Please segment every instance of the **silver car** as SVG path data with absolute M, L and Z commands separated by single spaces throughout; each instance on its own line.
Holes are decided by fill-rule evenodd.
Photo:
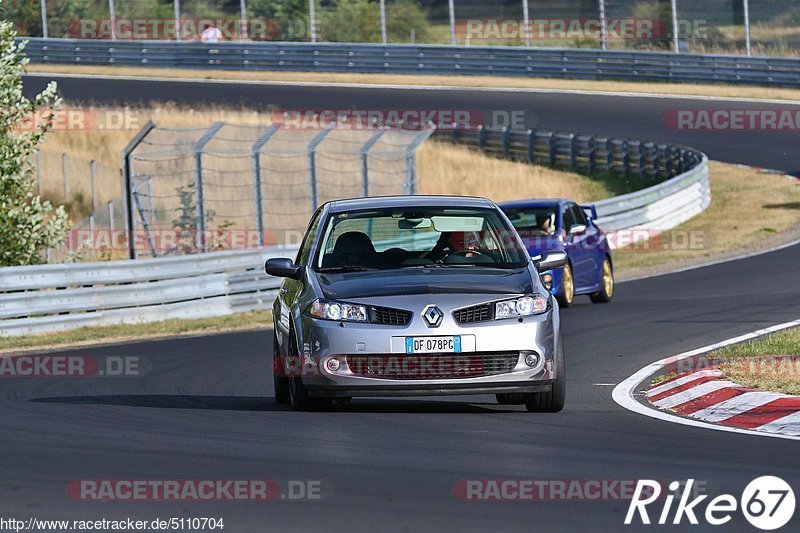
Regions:
M 493 202 L 482 198 L 435 196 L 399 196 L 343 200 L 326 203 L 313 215 L 296 259 L 269 259 L 265 266 L 268 274 L 285 278 L 274 305 L 273 375 L 276 400 L 303 411 L 325 408 L 334 400 L 345 402 L 356 396 L 398 396 L 468 394 L 495 394 L 499 403 L 525 405 L 529 411 L 556 412 L 564 408 L 566 384 L 565 363 L 560 334 L 558 305 L 541 281 L 538 273 L 565 265 L 565 253 L 553 252 L 531 259 L 506 216 Z

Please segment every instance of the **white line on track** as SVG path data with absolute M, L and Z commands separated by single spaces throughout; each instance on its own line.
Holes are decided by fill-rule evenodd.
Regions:
M 653 418 L 669 422 L 696 427 L 736 433 L 792 440 L 800 440 L 799 436 L 770 433 L 708 423 L 679 416 L 655 409 L 638 401 L 633 394 L 643 381 L 666 366 L 680 360 L 707 353 L 719 348 L 757 338 L 772 333 L 800 325 L 800 319 L 789 322 L 779 324 L 738 336 L 660 360 L 644 367 L 623 381 L 614 388 L 612 395 L 613 400 L 622 407 L 636 413 Z M 797 423 L 796 419 L 789 422 Z M 767 428 L 768 424 L 761 428 Z
M 443 85 L 372 84 L 368 83 L 307 82 L 291 81 L 219 79 L 195 78 L 183 78 L 117 75 L 29 72 L 24 76 L 49 78 L 53 77 L 74 78 L 78 79 L 152 81 L 190 83 L 258 85 L 267 86 L 322 87 L 368 89 L 416 90 L 431 91 L 461 91 L 494 93 L 501 92 L 543 94 L 556 94 L 637 98 L 692 100 L 785 105 L 800 106 L 800 101 L 779 99 L 751 98 L 678 94 L 644 93 L 617 91 L 601 91 L 569 89 L 495 87 L 483 87 Z

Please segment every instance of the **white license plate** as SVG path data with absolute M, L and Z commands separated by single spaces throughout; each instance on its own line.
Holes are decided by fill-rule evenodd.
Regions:
M 424 337 L 405 337 L 405 354 L 430 353 L 460 353 L 462 349 L 460 336 L 428 336 Z

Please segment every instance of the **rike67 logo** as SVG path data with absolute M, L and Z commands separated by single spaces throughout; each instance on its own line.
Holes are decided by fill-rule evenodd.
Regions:
M 739 500 L 729 494 L 719 495 L 706 502 L 708 495 L 696 495 L 692 500 L 694 479 L 690 479 L 684 484 L 677 481 L 671 482 L 668 487 L 669 491 L 663 499 L 663 505 L 658 512 L 662 495 L 662 484 L 654 480 L 639 480 L 625 519 L 625 524 L 630 525 L 640 520 L 642 524 L 648 525 L 654 522 L 660 525 L 687 523 L 697 526 L 700 522 L 698 516 L 711 526 L 723 525 L 731 521 L 735 513 L 739 510 L 751 525 L 761 530 L 775 530 L 784 526 L 791 520 L 795 509 L 795 495 L 790 485 L 780 478 L 772 476 L 762 476 L 750 482 L 744 490 Z M 655 511 L 659 514 L 651 516 L 648 511 Z M 683 490 L 679 495 L 678 490 L 685 485 Z M 678 504 L 672 509 L 677 498 Z

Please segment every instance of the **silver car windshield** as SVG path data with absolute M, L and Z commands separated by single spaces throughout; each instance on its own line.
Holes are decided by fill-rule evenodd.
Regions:
M 332 214 L 327 222 L 314 266 L 317 271 L 350 271 L 380 269 L 396 269 L 420 267 L 450 267 L 479 266 L 493 268 L 518 268 L 526 265 L 527 258 L 516 233 L 494 209 L 478 209 L 427 208 L 411 210 L 389 209 L 338 213 Z

